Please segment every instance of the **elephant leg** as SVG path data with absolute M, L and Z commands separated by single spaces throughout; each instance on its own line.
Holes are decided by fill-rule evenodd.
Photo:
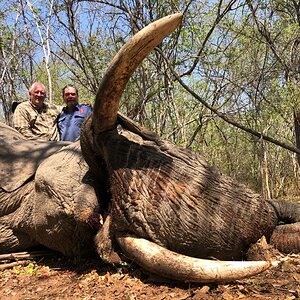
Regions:
M 34 236 L 28 232 L 28 227 L 32 226 L 31 220 L 32 216 L 33 182 L 31 181 L 18 189 L 11 192 L 0 191 L 0 253 L 26 250 L 31 247 L 38 245 L 37 241 L 35 241 Z
M 18 251 L 22 251 L 34 246 L 36 246 L 38 243 L 32 239 L 29 235 L 21 231 L 14 229 L 7 225 L 2 223 L 0 223 L 0 253 L 13 252 Z

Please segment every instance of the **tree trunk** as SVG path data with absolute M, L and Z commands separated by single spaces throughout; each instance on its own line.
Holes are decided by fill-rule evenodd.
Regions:
M 294 110 L 294 124 L 295 132 L 296 146 L 299 150 L 300 148 L 300 108 Z M 298 163 L 300 167 L 300 156 L 298 153 L 297 157 Z
M 271 193 L 269 185 L 269 177 L 268 168 L 267 153 L 264 147 L 264 141 L 261 141 L 261 168 L 262 186 L 262 191 L 264 199 L 271 199 Z

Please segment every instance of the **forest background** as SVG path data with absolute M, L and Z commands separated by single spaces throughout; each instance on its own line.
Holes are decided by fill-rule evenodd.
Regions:
M 13 101 L 25 101 L 28 97 L 28 88 L 35 81 L 41 81 L 48 87 L 47 101 L 62 104 L 61 89 L 66 84 L 75 84 L 79 89 L 80 101 L 92 103 L 105 70 L 112 58 L 130 37 L 151 22 L 172 13 L 184 12 L 184 19 L 181 27 L 158 46 L 135 72 L 126 88 L 120 110 L 144 126 L 156 132 L 162 137 L 190 150 L 204 155 L 211 164 L 217 165 L 221 172 L 235 178 L 262 193 L 265 198 L 277 198 L 300 199 L 300 1 L 291 0 L 255 1 L 150 0 L 146 1 L 131 0 L 115 1 L 47 0 L 0 0 L 0 121 L 11 125 L 12 114 L 11 107 Z

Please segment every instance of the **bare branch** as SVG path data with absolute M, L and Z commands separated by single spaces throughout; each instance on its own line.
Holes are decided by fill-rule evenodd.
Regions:
M 21 260 L 23 261 L 11 262 L 13 263 L 0 264 L 0 271 L 1 271 L 12 268 L 17 266 L 26 265 L 30 262 L 26 260 L 25 261 Z
M 156 48 L 157 51 L 159 51 L 166 61 L 172 73 L 183 88 L 187 91 L 196 99 L 203 105 L 218 116 L 219 117 L 228 123 L 236 127 L 257 137 L 258 138 L 268 141 L 279 146 L 295 153 L 300 154 L 300 149 L 299 149 L 295 147 L 279 141 L 263 134 L 238 123 L 231 119 L 227 117 L 227 115 L 218 111 L 218 110 L 213 107 L 187 86 L 181 79 L 179 75 L 177 74 L 164 54 L 160 49 Z
M 178 76 L 182 77 L 188 75 L 189 75 L 193 72 L 197 65 L 200 59 L 202 53 L 210 37 L 216 28 L 217 26 L 226 15 L 231 9 L 234 4 L 235 4 L 236 0 L 231 0 L 224 9 L 222 13 L 220 10 L 220 6 L 222 2 L 223 1 L 220 1 L 218 9 L 218 13 L 212 26 L 208 32 L 196 56 L 196 58 L 193 63 L 190 69 Z

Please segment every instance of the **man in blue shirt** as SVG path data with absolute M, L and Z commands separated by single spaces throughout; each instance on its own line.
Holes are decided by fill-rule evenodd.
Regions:
M 80 129 L 82 124 L 86 117 L 90 114 L 92 110 L 91 106 L 83 104 L 78 104 L 78 92 L 77 88 L 73 86 L 67 85 L 62 89 L 62 93 L 63 99 L 66 105 L 63 109 L 58 118 L 58 127 L 60 134 L 60 140 L 67 141 L 75 141 L 80 135 Z

